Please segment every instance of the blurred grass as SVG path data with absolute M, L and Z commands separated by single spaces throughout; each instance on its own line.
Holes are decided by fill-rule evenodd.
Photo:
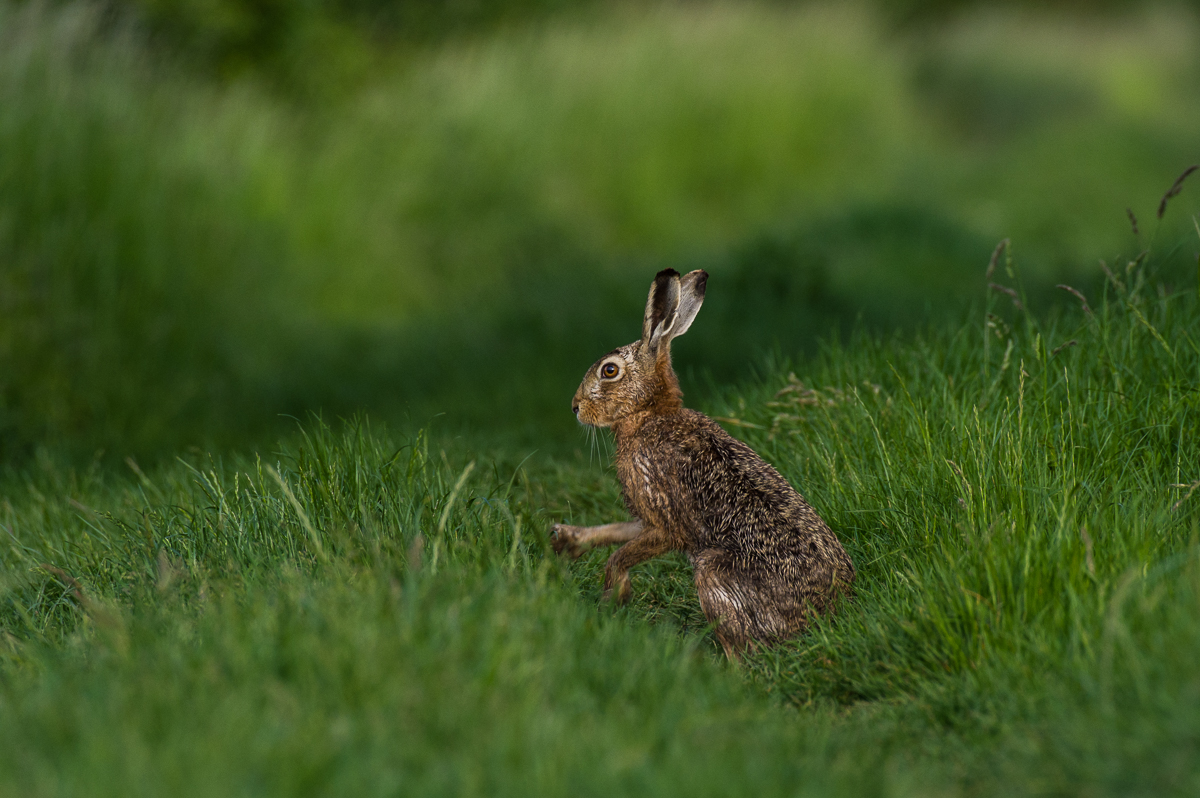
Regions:
M 357 80 L 378 67 L 386 54 L 402 57 L 456 40 L 487 37 L 502 29 L 584 18 L 593 13 L 603 14 L 606 7 L 589 0 L 494 0 L 484 3 L 449 0 L 311 0 L 300 4 L 274 0 L 111 0 L 106 13 L 135 19 L 148 30 L 156 48 L 184 57 L 192 69 L 224 80 L 239 79 L 249 74 L 267 79 L 277 90 L 310 96 L 336 90 L 340 82 Z M 982 4 L 971 0 L 890 0 L 862 4 L 886 26 L 901 29 L 941 23 L 978 11 Z M 1145 7 L 1139 0 L 1105 0 L 1083 4 L 1073 0 L 991 0 L 987 6 L 1017 13 L 1031 9 L 1118 20 Z M 655 0 L 627 0 L 624 5 L 632 10 L 653 5 Z M 321 52 L 321 66 L 315 69 L 307 54 Z M 1196 10 L 1195 0 L 1183 0 L 1175 5 Z M 803 5 L 795 0 L 784 0 L 775 5 Z
M 245 150 L 223 170 L 213 168 L 235 153 L 219 129 L 234 105 L 140 59 L 134 40 L 97 44 L 96 13 L 80 6 L 54 10 L 35 5 L 21 9 L 0 6 L 0 100 L 5 110 L 0 120 L 0 444 L 5 451 L 37 441 L 123 442 L 133 451 L 176 436 L 171 428 L 186 418 L 196 431 L 216 422 L 241 389 L 239 367 L 261 358 L 259 319 L 276 311 L 268 299 L 287 248 L 286 231 L 263 207 Z
M 330 78 L 339 90 L 311 103 L 272 92 L 270 81 L 209 82 L 145 44 L 144 33 L 83 5 L 3 5 L 0 145 L 0 443 L 8 460 L 43 444 L 148 456 L 184 444 L 221 445 L 267 439 L 310 409 L 424 420 L 444 412 L 450 424 L 537 430 L 560 407 L 595 354 L 635 335 L 647 275 L 665 265 L 713 272 L 712 326 L 681 352 L 683 369 L 702 363 L 716 382 L 748 375 L 767 351 L 813 352 L 817 337 L 861 323 L 882 331 L 959 308 L 976 290 L 994 242 L 1011 237 L 1032 295 L 1093 272 L 1091 262 L 1154 245 L 1161 255 L 1189 234 L 1196 193 L 1187 185 L 1161 226 L 1153 217 L 1158 198 L 1194 153 L 1200 114 L 1197 19 L 1184 9 L 1149 8 L 1098 19 L 983 8 L 949 22 L 895 31 L 870 6 L 632 5 L 511 24 L 381 60 L 369 77 Z M 1194 246 L 1186 242 L 1169 268 L 1184 270 Z M 1141 238 L 1128 233 L 1127 205 L 1140 219 Z

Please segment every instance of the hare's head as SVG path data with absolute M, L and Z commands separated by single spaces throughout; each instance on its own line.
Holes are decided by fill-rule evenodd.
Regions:
M 708 274 L 702 270 L 693 271 L 681 277 L 674 269 L 667 269 L 658 273 L 650 289 L 640 340 L 614 350 L 597 361 L 587 372 L 573 399 L 572 408 L 581 423 L 602 427 L 609 426 L 619 419 L 641 412 L 663 413 L 681 407 L 681 390 L 671 365 L 670 341 L 688 330 L 702 303 Z

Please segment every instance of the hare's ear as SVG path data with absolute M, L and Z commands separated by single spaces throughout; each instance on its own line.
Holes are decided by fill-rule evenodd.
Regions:
M 658 273 L 650 289 L 644 317 L 641 343 L 643 352 L 654 352 L 674 321 L 680 293 L 680 275 L 673 269 L 665 269 Z
M 708 274 L 702 270 L 695 270 L 682 277 L 680 281 L 680 292 L 676 318 L 670 330 L 670 334 L 672 338 L 682 335 L 689 329 L 702 304 L 704 299 Z
M 643 351 L 656 354 L 660 347 L 668 345 L 671 340 L 687 331 L 695 317 L 703 301 L 708 274 L 702 270 L 693 271 L 681 278 L 675 270 L 667 269 L 658 273 L 649 295 L 643 325 Z

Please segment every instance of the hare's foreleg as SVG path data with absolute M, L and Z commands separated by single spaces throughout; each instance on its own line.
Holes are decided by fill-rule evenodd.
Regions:
M 551 529 L 552 545 L 556 553 L 564 553 L 573 558 L 577 558 L 590 548 L 629 542 L 642 533 L 643 526 L 640 520 L 586 527 L 573 526 L 565 524 L 556 524 Z
M 604 599 L 614 599 L 618 603 L 623 603 L 628 600 L 631 590 L 630 579 L 628 573 L 629 569 L 643 562 L 677 548 L 662 529 L 657 527 L 645 527 L 640 534 L 613 553 L 606 564 L 604 583 Z

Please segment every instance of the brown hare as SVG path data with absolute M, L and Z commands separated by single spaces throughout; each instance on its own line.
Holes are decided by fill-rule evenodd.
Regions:
M 703 414 L 684 407 L 670 355 L 670 341 L 688 330 L 703 302 L 708 274 L 700 269 L 681 276 L 671 268 L 658 273 L 650 289 L 640 340 L 609 352 L 588 370 L 571 404 L 580 423 L 613 429 L 616 446 L 615 466 L 631 521 L 587 527 L 558 524 L 551 529 L 554 550 L 575 557 L 594 546 L 623 543 L 606 561 L 604 594 L 623 603 L 630 595 L 629 568 L 673 549 L 686 552 L 692 565 L 700 604 L 728 656 L 735 658 L 754 641 L 768 644 L 804 631 L 811 613 L 830 611 L 839 595 L 849 593 L 856 571 L 838 539 L 808 503 L 773 467 Z

